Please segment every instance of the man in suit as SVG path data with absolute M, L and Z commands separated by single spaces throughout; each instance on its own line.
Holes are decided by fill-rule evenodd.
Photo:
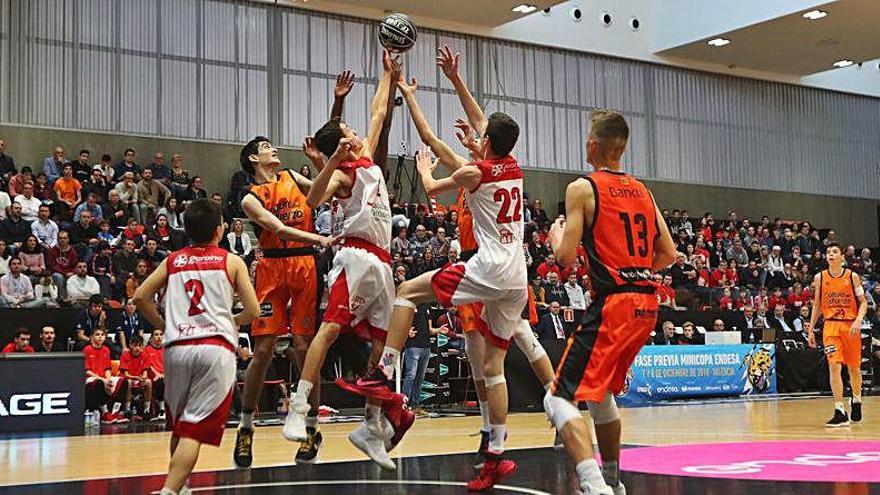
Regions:
M 792 322 L 785 317 L 785 305 L 777 305 L 772 316 L 767 319 L 770 327 L 776 329 L 776 339 L 779 344 L 784 340 L 792 340 L 806 344 L 806 340 L 801 332 L 797 332 Z
M 542 317 L 539 321 L 535 329 L 539 340 L 545 340 L 564 339 L 567 337 L 561 313 L 560 312 L 561 307 L 558 301 L 552 301 L 549 306 L 550 312 Z
M 670 321 L 664 321 L 662 325 L 662 331 L 655 336 L 654 341 L 654 345 L 676 345 L 677 339 L 675 335 L 675 328 L 674 324 Z

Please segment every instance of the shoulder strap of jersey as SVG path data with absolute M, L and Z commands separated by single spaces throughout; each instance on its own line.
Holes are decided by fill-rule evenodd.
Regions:
M 585 225 L 584 228 L 584 233 L 591 231 L 596 224 L 598 217 L 600 209 L 599 192 L 598 194 L 599 189 L 593 177 L 593 174 L 590 174 L 584 177 L 591 187 L 593 191 L 594 202 L 594 206 L 593 217 L 589 226 Z

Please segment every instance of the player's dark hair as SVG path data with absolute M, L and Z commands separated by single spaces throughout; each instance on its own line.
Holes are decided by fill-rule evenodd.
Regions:
M 329 158 L 334 154 L 343 136 L 340 119 L 334 118 L 326 123 L 319 129 L 315 132 L 314 139 L 317 147 L 323 154 Z
M 185 216 L 187 220 L 185 227 L 186 234 L 192 240 L 194 244 L 206 244 L 212 241 L 217 228 L 222 223 L 222 214 L 220 205 L 209 199 L 203 198 L 190 202 L 185 211 Z
M 843 250 L 840 244 L 836 242 L 831 242 L 827 244 L 825 248 L 825 249 L 827 253 L 827 250 L 833 247 L 835 247 L 840 251 L 842 252 Z
M 142 346 L 145 344 L 143 336 L 137 334 L 132 337 L 132 338 L 129 344 L 131 346 L 139 345 Z
M 514 119 L 505 113 L 499 112 L 495 112 L 489 116 L 485 133 L 491 144 L 494 155 L 500 157 L 509 155 L 518 140 L 520 130 L 518 125 Z
M 258 154 L 259 143 L 271 141 L 269 139 L 263 136 L 256 136 L 243 147 L 240 153 L 240 164 L 242 169 L 246 172 L 252 175 L 255 173 L 255 169 L 250 160 L 249 156 Z

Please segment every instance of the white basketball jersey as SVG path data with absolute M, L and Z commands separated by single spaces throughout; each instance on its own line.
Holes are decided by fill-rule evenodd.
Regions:
M 478 252 L 471 260 L 475 269 L 472 274 L 486 284 L 497 289 L 508 289 L 525 288 L 527 281 L 527 269 L 523 254 L 523 173 L 515 159 L 509 156 L 501 159 L 480 161 L 470 165 L 479 167 L 482 174 L 481 182 L 475 190 L 464 192 L 473 218 L 473 232 L 479 246 Z
M 165 333 L 165 345 L 177 341 L 219 336 L 227 340 L 234 347 L 238 347 L 238 336 L 232 314 L 234 287 L 226 269 L 229 252 L 219 247 L 187 247 L 168 256 L 167 265 L 168 277 L 164 303 L 166 324 Z
M 390 251 L 391 227 L 391 214 L 386 185 L 381 168 L 365 157 L 356 161 L 342 164 L 337 168 L 350 175 L 354 179 L 349 197 L 334 197 L 332 201 L 333 233 L 336 236 L 360 238 L 386 251 Z

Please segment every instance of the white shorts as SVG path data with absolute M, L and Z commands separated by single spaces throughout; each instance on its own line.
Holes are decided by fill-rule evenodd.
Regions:
M 370 251 L 362 248 L 343 247 L 335 255 L 332 268 L 328 276 L 328 285 L 330 289 L 327 308 L 322 321 L 341 324 L 343 333 L 354 333 L 365 340 L 376 339 L 384 341 L 390 320 L 395 294 L 395 286 L 391 269 L 389 263 L 379 257 L 386 258 L 387 254 L 376 248 Z
M 189 438 L 215 446 L 219 445 L 231 403 L 233 390 L 236 378 L 236 358 L 232 345 L 220 337 L 185 341 L 166 347 L 164 351 L 165 385 L 165 398 L 168 428 L 173 431 L 174 436 Z
M 481 317 L 488 325 L 488 333 L 483 334 L 495 345 L 506 349 L 522 318 L 523 309 L 528 303 L 527 289 L 525 287 L 510 289 L 499 289 L 483 282 L 472 274 L 468 264 L 460 262 L 437 271 L 432 278 L 432 288 L 439 303 L 446 308 L 479 302 L 483 304 L 483 312 Z M 523 278 L 523 285 L 527 282 Z

